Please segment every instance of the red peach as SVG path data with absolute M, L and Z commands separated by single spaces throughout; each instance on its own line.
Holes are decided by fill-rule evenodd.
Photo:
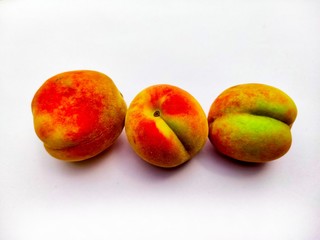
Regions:
M 195 156 L 203 147 L 206 141 L 208 134 L 208 127 L 205 113 L 195 98 L 187 92 L 177 87 L 164 84 L 149 87 L 140 92 L 133 100 L 130 105 L 126 116 L 125 129 L 128 140 L 133 149 L 142 159 L 151 164 L 166 168 L 178 166 Z
M 107 76 L 100 72 L 87 70 L 79 70 L 60 73 L 47 80 L 36 92 L 32 101 L 32 109 L 35 131 L 39 138 L 43 141 L 45 148 L 49 154 L 58 159 L 69 161 L 78 161 L 90 158 L 98 154 L 113 144 L 122 131 L 124 126 L 124 121 L 127 107 L 121 94 L 112 80 Z

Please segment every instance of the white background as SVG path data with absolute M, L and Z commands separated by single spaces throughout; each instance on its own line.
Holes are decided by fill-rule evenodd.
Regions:
M 0 0 L 0 163 L 0 240 L 58 240 L 142 239 L 297 240 L 320 240 L 320 93 L 320 1 L 304 0 L 252 1 L 158 0 L 153 1 L 141 0 L 82 1 L 60 0 L 49 1 L 31 0 Z M 206 113 L 214 99 L 225 89 L 236 84 L 251 82 L 260 82 L 280 88 L 293 98 L 299 110 L 298 117 L 292 129 L 293 143 L 289 152 L 280 159 L 264 165 L 239 164 L 217 154 L 208 141 L 202 151 L 188 163 L 176 169 L 166 170 L 151 166 L 139 159 L 131 149 L 123 132 L 112 148 L 91 160 L 75 164 L 59 161 L 49 156 L 34 132 L 30 105 L 34 93 L 46 79 L 58 73 L 77 69 L 90 69 L 100 71 L 111 77 L 123 94 L 128 105 L 138 92 L 152 84 L 167 83 L 181 87 L 191 93 L 200 103 Z

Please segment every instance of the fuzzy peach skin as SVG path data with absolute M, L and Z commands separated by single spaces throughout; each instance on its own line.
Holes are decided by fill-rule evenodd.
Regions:
M 291 131 L 291 127 L 297 116 L 297 107 L 291 98 L 284 92 L 274 87 L 262 84 L 252 83 L 235 86 L 227 89 L 218 96 L 212 104 L 208 114 L 209 136 L 210 141 L 218 151 L 232 158 L 243 161 L 250 162 L 266 162 L 277 159 L 284 155 L 290 148 L 292 140 Z
M 100 72 L 88 70 L 79 70 L 75 71 L 64 72 L 56 75 L 47 80 L 38 90 L 35 94 L 31 103 L 34 123 L 34 128 L 37 135 L 43 142 L 45 148 L 49 154 L 58 159 L 69 161 L 78 161 L 90 158 L 98 154 L 112 145 L 123 130 L 126 111 L 127 109 L 126 104 L 121 94 L 112 80 L 107 76 Z
M 149 87 L 140 92 L 133 100 L 128 109 L 125 122 L 125 129 L 128 140 L 134 151 L 145 161 L 153 165 L 166 168 L 175 167 L 187 161 L 197 154 L 203 147 L 207 139 L 208 133 L 208 127 L 205 113 L 200 105 L 194 97 L 187 92 L 175 86 L 161 84 Z

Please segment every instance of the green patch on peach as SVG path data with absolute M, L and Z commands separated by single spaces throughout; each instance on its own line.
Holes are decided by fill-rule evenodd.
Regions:
M 253 162 L 268 161 L 276 159 L 280 157 L 289 150 L 291 143 L 291 134 L 289 126 L 282 122 L 269 117 L 252 115 L 250 114 L 230 114 L 217 119 L 211 124 L 210 128 L 211 132 L 210 139 L 217 148 L 224 154 L 236 159 Z

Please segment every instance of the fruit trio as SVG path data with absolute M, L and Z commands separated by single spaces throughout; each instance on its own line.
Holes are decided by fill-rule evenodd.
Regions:
M 49 154 L 58 159 L 68 161 L 81 161 L 97 155 L 111 146 L 119 136 L 124 128 L 129 144 L 139 157 L 150 164 L 165 168 L 169 168 L 178 166 L 189 160 L 202 150 L 208 138 L 214 147 L 222 154 L 240 161 L 262 163 L 277 159 L 287 153 L 290 148 L 292 140 L 290 129 L 297 116 L 297 108 L 293 100 L 285 93 L 277 88 L 263 84 L 253 83 L 237 85 L 229 88 L 222 92 L 213 102 L 207 116 L 197 100 L 189 93 L 178 87 L 165 84 L 150 86 L 141 91 L 132 101 L 128 108 L 120 92 L 112 79 L 100 72 L 88 70 L 77 70 L 58 74 L 45 81 L 35 94 L 31 103 L 35 131 Z

